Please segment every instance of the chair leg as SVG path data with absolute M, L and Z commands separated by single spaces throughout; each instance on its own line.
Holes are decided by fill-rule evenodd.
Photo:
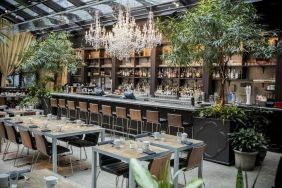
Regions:
M 34 162 L 31 166 L 30 170 L 32 171 L 32 170 L 34 166 L 37 162 L 40 154 L 40 152 L 37 152 L 37 156 Z
M 19 145 L 17 145 L 17 149 L 16 156 L 14 162 L 14 167 L 16 167 L 16 161 L 18 157 L 19 147 Z
M 183 185 L 186 185 L 186 180 L 185 171 L 183 171 L 184 181 L 185 184 Z
M 14 166 L 16 167 L 19 167 L 18 162 L 18 158 L 15 158 L 14 164 L 15 162 Z M 20 154 L 21 156 L 23 152 L 25 147 L 23 146 L 22 150 L 21 150 Z M 27 149 L 28 149 L 28 148 L 27 147 Z M 27 153 L 27 155 L 28 155 L 28 154 Z
M 73 174 L 73 167 L 72 162 L 71 155 L 69 155 L 70 163 L 71 170 L 72 172 L 72 176 Z
M 85 155 L 85 159 L 86 161 L 88 157 L 87 156 L 86 150 L 85 147 L 83 147 Z
M 4 150 L 2 160 L 5 161 L 6 154 L 9 147 L 10 143 L 8 140 Z

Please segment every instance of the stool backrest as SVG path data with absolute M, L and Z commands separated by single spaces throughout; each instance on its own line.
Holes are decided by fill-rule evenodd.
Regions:
M 136 121 L 142 121 L 142 119 L 141 110 L 132 109 L 128 110 L 130 111 L 130 119 Z
M 59 99 L 59 107 L 61 108 L 65 108 L 66 106 L 66 104 L 65 99 Z
M 99 108 L 98 104 L 90 103 L 90 112 L 93 113 L 99 113 Z
M 0 105 L 6 105 L 6 102 L 5 97 L 0 97 Z
M 33 135 L 35 136 L 36 146 L 38 151 L 45 155 L 50 156 L 50 151 L 49 153 L 47 141 L 44 135 L 38 134 Z
M 116 107 L 116 117 L 119 118 L 127 118 L 126 108 L 122 107 Z
M 14 143 L 19 144 L 20 144 L 20 141 L 16 131 L 15 127 L 10 125 L 5 125 L 6 133 L 7 131 L 7 136 L 8 140 Z
M 187 163 L 187 170 L 192 169 L 198 167 L 199 167 L 203 160 L 203 157 L 206 146 L 204 143 L 203 145 L 194 147 L 193 148 L 191 152 L 188 152 Z
M 32 138 L 31 134 L 28 130 L 20 129 L 19 128 L 20 137 L 21 135 L 22 144 L 26 147 L 30 149 L 34 149 L 32 150 L 36 149 L 36 148 L 33 142 L 32 143 Z
M 0 122 L 0 140 L 4 138 L 7 139 L 7 134 L 5 129 L 4 124 L 3 122 Z
M 51 107 L 58 107 L 58 102 L 56 98 L 52 98 L 50 99 Z
M 167 114 L 168 121 L 168 125 L 179 127 L 182 127 L 182 115 L 178 114 Z
M 167 155 L 162 157 L 154 158 L 150 165 L 149 164 L 149 169 L 152 175 L 154 175 L 158 180 L 167 178 L 169 177 L 162 177 L 169 174 L 164 174 L 166 168 L 169 173 L 170 167 L 170 162 L 171 154 L 169 154 Z
M 112 113 L 111 106 L 106 105 L 102 105 L 102 114 L 108 116 L 112 116 Z
M 80 111 L 84 112 L 88 112 L 87 103 L 88 102 L 79 102 L 79 105 Z
M 67 104 L 68 109 L 72 110 L 76 110 L 75 102 L 73 101 L 69 101 L 68 99 Z
M 95 143 L 92 145 L 97 145 L 99 137 L 99 132 L 95 133 L 93 133 L 85 134 L 84 140 L 91 141 L 89 142 Z
M 146 112 L 146 116 L 147 122 L 152 123 L 159 123 L 159 112 L 157 111 L 153 111 L 147 110 Z

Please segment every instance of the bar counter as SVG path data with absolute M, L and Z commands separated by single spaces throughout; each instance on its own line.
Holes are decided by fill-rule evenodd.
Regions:
M 188 104 L 188 101 L 182 100 L 184 101 L 178 100 L 174 100 L 157 98 L 145 97 L 136 97 L 136 99 L 125 99 L 117 97 L 105 96 L 98 96 L 82 94 L 68 93 L 52 93 L 52 96 L 60 98 L 60 97 L 65 98 L 70 98 L 86 100 L 95 101 L 100 101 L 114 103 L 121 103 L 131 105 L 144 106 L 148 107 L 163 108 L 167 108 L 173 110 L 191 111 L 192 112 L 196 110 L 197 108 Z

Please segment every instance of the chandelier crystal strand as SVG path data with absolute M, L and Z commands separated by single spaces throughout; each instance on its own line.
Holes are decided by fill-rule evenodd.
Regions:
M 160 34 L 155 28 L 154 20 L 154 16 L 152 11 L 150 11 L 148 15 L 148 21 L 143 27 L 143 32 L 145 47 L 146 48 L 152 49 L 154 47 L 161 44 L 162 38 L 161 32 Z
M 88 43 L 93 46 L 94 49 L 97 50 L 104 46 L 103 45 L 105 38 L 105 34 L 106 32 L 105 27 L 102 28 L 100 23 L 99 12 L 97 9 L 95 12 L 95 20 L 94 24 L 91 24 L 91 25 L 88 32 L 86 31 L 85 37 L 86 43 Z
M 127 59 L 131 56 L 133 56 L 136 52 L 139 53 L 143 50 L 145 46 L 143 42 L 142 41 L 142 36 L 143 38 L 142 32 L 140 28 L 136 23 L 134 18 L 130 16 L 130 10 L 128 7 L 125 12 L 120 8 L 119 10 L 117 22 L 113 27 L 111 32 L 107 33 L 105 47 L 107 52 L 109 53 L 111 57 L 115 57 L 120 60 Z

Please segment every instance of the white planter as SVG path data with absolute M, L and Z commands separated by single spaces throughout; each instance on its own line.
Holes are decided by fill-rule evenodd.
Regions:
M 256 160 L 256 155 L 257 157 L 258 152 L 243 152 L 235 150 L 234 149 L 235 157 L 235 164 L 236 168 L 242 167 L 240 168 L 244 171 L 250 171 L 254 169 Z

